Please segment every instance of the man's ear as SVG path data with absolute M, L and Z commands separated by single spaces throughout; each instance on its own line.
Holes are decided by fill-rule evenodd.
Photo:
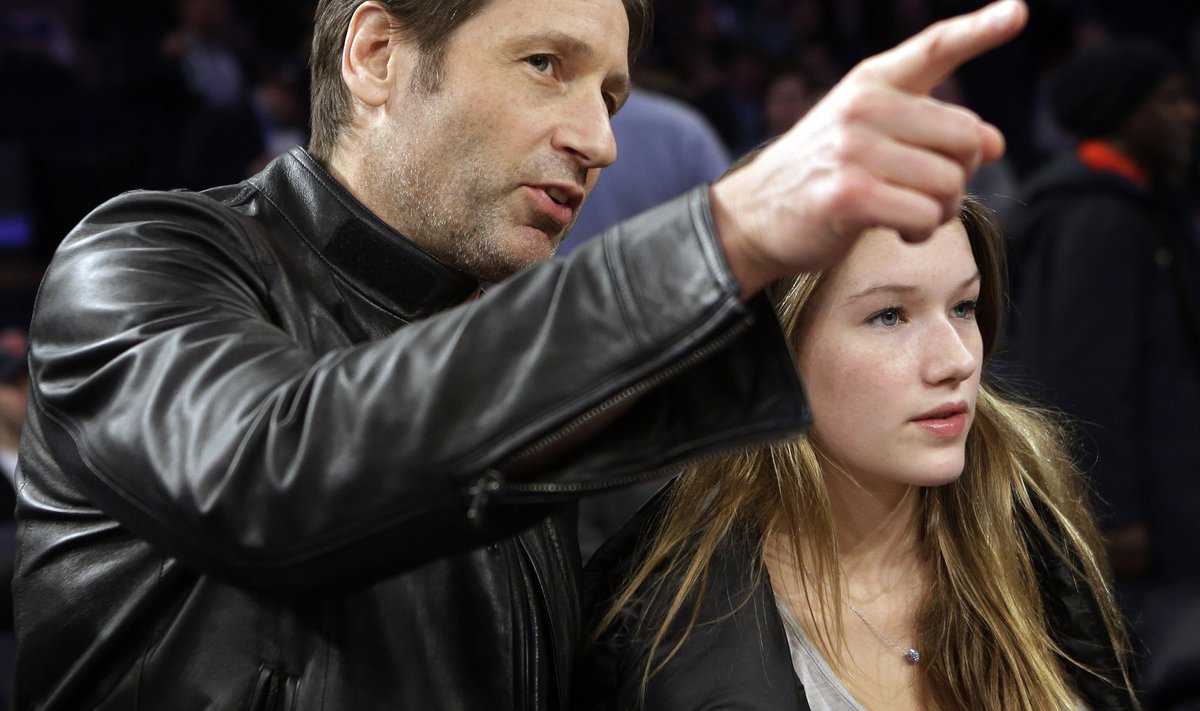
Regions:
M 397 72 L 410 75 L 415 65 L 416 51 L 404 38 L 402 28 L 397 28 L 395 18 L 378 2 L 364 2 L 355 9 L 349 24 L 342 54 L 341 73 L 351 95 L 367 106 L 377 107 L 385 103 L 394 87 L 407 85 L 408 77 L 396 77 Z

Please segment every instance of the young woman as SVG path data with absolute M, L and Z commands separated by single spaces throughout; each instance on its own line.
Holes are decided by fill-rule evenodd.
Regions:
M 1136 709 L 1127 671 L 1124 639 L 1082 482 L 1064 450 L 1061 430 L 1045 412 L 1010 400 L 980 381 L 982 368 L 994 343 L 1004 305 L 1001 238 L 984 208 L 968 197 L 959 217 L 924 242 L 910 245 L 892 231 L 867 232 L 837 267 L 777 285 L 774 297 L 782 326 L 793 343 L 814 416 L 809 437 L 705 462 L 687 470 L 590 563 L 594 638 L 576 682 L 579 707 L 614 709 L 972 709 Z

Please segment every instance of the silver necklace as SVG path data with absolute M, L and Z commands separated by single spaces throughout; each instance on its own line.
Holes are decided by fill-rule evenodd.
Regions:
M 912 664 L 916 664 L 920 662 L 921 657 L 919 652 L 914 648 L 910 648 L 906 651 L 900 646 L 895 643 L 866 618 L 855 606 L 847 602 L 847 606 L 878 638 L 897 651 Z

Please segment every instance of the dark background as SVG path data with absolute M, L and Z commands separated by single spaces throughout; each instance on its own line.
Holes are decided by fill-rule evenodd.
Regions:
M 201 188 L 242 178 L 280 147 L 264 145 L 246 112 L 246 98 L 268 84 L 276 101 L 294 103 L 283 122 L 302 135 L 306 122 L 309 29 L 314 0 L 0 0 L 0 326 L 26 326 L 39 277 L 60 239 L 91 208 L 121 191 L 138 188 Z M 706 113 L 735 156 L 765 137 L 761 112 L 763 87 L 779 67 L 801 66 L 817 83 L 829 84 L 861 58 L 892 45 L 936 19 L 981 6 L 982 2 L 939 0 L 658 0 L 654 42 L 634 67 L 638 81 L 681 97 Z M 1017 41 L 967 65 L 959 75 L 963 102 L 1006 131 L 1011 167 L 1021 177 L 1063 145 L 1039 98 L 1046 79 L 1073 48 L 1111 36 L 1148 35 L 1160 39 L 1194 67 L 1200 62 L 1200 3 L 1171 0 L 1032 0 L 1030 27 Z M 232 103 L 216 102 L 191 86 L 177 51 L 183 37 L 201 35 L 236 59 L 243 89 Z

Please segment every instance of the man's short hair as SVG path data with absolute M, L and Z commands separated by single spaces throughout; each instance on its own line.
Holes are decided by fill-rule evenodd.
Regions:
M 350 118 L 350 95 L 341 77 L 341 57 L 346 34 L 354 12 L 365 0 L 320 0 L 315 12 L 313 44 L 310 62 L 311 78 L 311 129 L 310 152 L 318 161 L 327 162 L 337 140 Z M 415 79 L 431 90 L 439 86 L 443 52 L 450 36 L 461 24 L 481 10 L 490 0 L 377 0 L 416 43 L 422 55 Z M 650 37 L 653 13 L 650 0 L 622 0 L 629 22 L 629 56 L 631 62 Z

